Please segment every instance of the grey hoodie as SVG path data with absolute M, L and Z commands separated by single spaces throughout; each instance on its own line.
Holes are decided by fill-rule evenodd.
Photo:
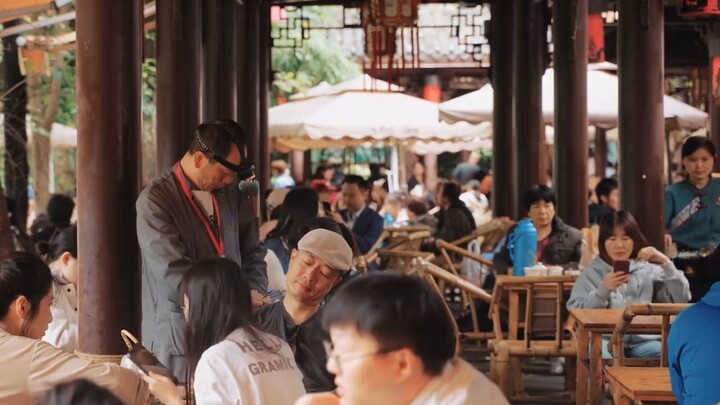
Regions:
M 604 277 L 614 269 L 598 255 L 582 272 L 574 286 L 567 304 L 568 310 L 577 308 L 594 309 L 624 309 L 628 304 L 657 302 L 670 303 L 685 303 L 689 301 L 690 297 L 689 283 L 682 272 L 676 269 L 672 261 L 663 266 L 631 260 L 630 269 L 630 280 L 611 292 L 603 283 Z M 657 335 L 630 335 L 626 337 L 626 342 L 632 343 L 650 339 L 660 339 Z

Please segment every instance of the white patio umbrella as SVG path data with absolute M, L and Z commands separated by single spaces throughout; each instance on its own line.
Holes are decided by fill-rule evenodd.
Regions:
M 271 108 L 269 113 L 270 133 L 273 148 L 281 151 L 354 146 L 377 144 L 411 143 L 419 140 L 443 142 L 470 138 L 481 135 L 479 127 L 465 123 L 460 125 L 451 125 L 440 123 L 438 105 L 430 101 L 396 92 L 371 92 L 348 91 L 334 95 L 321 96 L 294 101 Z
M 335 85 L 331 85 L 323 81 L 316 86 L 303 92 L 291 96 L 289 100 L 298 100 L 310 97 L 338 94 L 347 91 L 381 91 L 402 92 L 403 88 L 385 81 L 373 78 L 367 74 L 363 74 L 355 78 L 339 83 Z
M 590 65 L 588 72 L 588 124 L 606 128 L 612 128 L 618 126 L 619 92 L 619 81 L 616 75 L 606 72 L 615 66 L 609 63 Z M 492 120 L 493 90 L 489 83 L 480 89 L 440 104 L 441 120 L 451 123 L 462 121 L 473 123 Z M 704 112 L 669 96 L 664 96 L 664 118 L 675 118 L 681 127 L 693 129 L 707 126 L 708 115 Z M 543 120 L 547 123 L 552 123 L 554 119 L 554 69 L 548 69 L 543 76 L 542 83 L 543 88 L 542 99 Z

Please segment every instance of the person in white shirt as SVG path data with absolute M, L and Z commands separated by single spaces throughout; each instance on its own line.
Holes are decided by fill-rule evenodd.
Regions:
M 194 263 L 182 278 L 181 291 L 184 305 L 183 310 L 188 325 L 186 332 L 187 361 L 192 375 L 189 403 L 204 404 L 282 405 L 291 404 L 305 393 L 300 372 L 290 348 L 282 339 L 260 331 L 254 327 L 250 289 L 238 264 L 227 258 L 207 258 Z M 169 405 L 183 404 L 183 400 L 177 388 L 169 378 L 151 372 L 145 378 L 154 396 L 163 403 Z
M 77 349 L 78 339 L 78 301 L 77 292 L 78 270 L 77 235 L 77 225 L 72 225 L 55 234 L 48 242 L 39 242 L 36 247 L 40 254 L 44 256 L 50 267 L 53 277 L 53 284 L 52 288 L 53 302 L 51 309 L 52 319 L 42 340 L 68 352 L 72 353 Z
M 297 401 L 296 405 L 340 404 L 345 405 L 423 405 L 427 404 L 460 405 L 481 404 L 504 405 L 509 404 L 498 387 L 467 362 L 455 356 L 456 342 L 451 320 L 446 311 L 441 297 L 423 279 L 389 272 L 357 277 L 342 287 L 328 304 L 323 317 L 323 326 L 329 333 L 327 369 L 335 375 L 336 388 L 335 393 L 310 394 Z

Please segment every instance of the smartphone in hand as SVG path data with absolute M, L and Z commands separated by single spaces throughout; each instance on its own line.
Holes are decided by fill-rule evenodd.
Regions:
M 173 383 L 178 384 L 178 381 L 171 371 L 160 362 L 155 355 L 140 344 L 137 344 L 129 351 L 128 356 L 135 365 L 147 375 L 151 372 L 162 375 L 171 379 Z
M 629 273 L 630 262 L 626 260 L 619 260 L 613 262 L 613 272 L 618 272 L 625 273 L 625 274 Z

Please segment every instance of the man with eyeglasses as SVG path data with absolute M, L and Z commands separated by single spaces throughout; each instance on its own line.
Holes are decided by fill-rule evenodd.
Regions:
M 242 128 L 232 120 L 212 120 L 199 125 L 187 152 L 173 167 L 142 191 L 136 203 L 137 215 L 137 235 L 141 251 L 143 267 L 142 286 L 142 330 L 143 344 L 157 355 L 158 359 L 171 370 L 180 382 L 187 382 L 184 340 L 186 324 L 181 307 L 183 301 L 179 290 L 182 276 L 196 260 L 214 257 L 226 257 L 239 263 L 252 289 L 254 305 L 262 305 L 268 282 L 264 258 L 267 251 L 259 241 L 259 220 L 253 210 L 253 200 L 258 194 L 245 186 L 245 180 L 253 177 L 253 167 L 245 156 L 245 141 Z
M 322 311 L 325 306 L 323 302 L 330 290 L 344 279 L 353 265 L 353 251 L 346 239 L 339 233 L 327 229 L 319 228 L 308 232 L 297 242 L 297 249 L 292 250 L 286 281 L 287 291 L 283 300 L 257 309 L 256 316 L 260 329 L 286 340 L 295 354 L 296 363 L 303 375 L 303 383 L 307 392 L 332 391 L 335 387 L 332 376 L 326 369 L 327 358 L 323 343 L 328 338 L 321 326 Z
M 380 405 L 460 405 L 481 404 L 504 405 L 509 403 L 498 387 L 470 364 L 455 356 L 456 341 L 452 325 L 453 320 L 448 316 L 441 297 L 421 278 L 392 273 L 377 273 L 354 279 L 338 290 L 323 314 L 323 327 L 329 334 L 327 369 L 334 374 L 337 387 L 334 393 L 312 394 L 299 399 L 295 405 L 363 405 L 367 404 Z

